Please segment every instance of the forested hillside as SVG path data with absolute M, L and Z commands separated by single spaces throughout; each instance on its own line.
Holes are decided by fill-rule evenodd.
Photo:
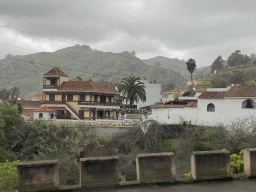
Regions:
M 80 76 L 84 80 L 92 79 L 94 81 L 107 81 L 114 84 L 120 82 L 122 78 L 132 76 L 141 77 L 145 77 L 150 81 L 155 81 L 162 84 L 180 84 L 186 79 L 178 72 L 176 72 L 171 69 L 167 69 L 157 65 L 150 65 L 146 64 L 129 52 L 115 53 L 92 50 L 89 46 L 83 45 L 84 46 L 78 45 L 66 48 L 51 53 L 42 52 L 23 56 L 17 56 L 7 55 L 5 59 L 0 60 L 0 69 L 1 73 L 0 78 L 0 90 L 5 89 L 3 88 L 9 89 L 16 86 L 20 89 L 20 97 L 29 99 L 37 92 L 42 91 L 43 78 L 43 74 L 49 71 L 53 67 L 58 67 L 62 69 L 64 73 L 70 76 L 70 79 Z

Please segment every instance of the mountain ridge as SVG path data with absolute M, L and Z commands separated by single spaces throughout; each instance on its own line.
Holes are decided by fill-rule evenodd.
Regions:
M 59 67 L 66 74 L 70 76 L 70 79 L 80 76 L 85 80 L 91 79 L 94 81 L 107 81 L 113 83 L 113 84 L 118 83 L 125 77 L 133 76 L 140 77 L 145 77 L 150 81 L 155 81 L 162 84 L 174 84 L 179 85 L 186 80 L 180 73 L 173 70 L 164 68 L 160 66 L 147 64 L 127 51 L 119 53 L 115 53 L 92 50 L 88 45 L 77 45 L 58 50 L 54 52 L 42 52 L 19 56 L 13 56 L 0 60 L 0 68 L 1 72 L 0 81 L 0 90 L 5 88 L 8 89 L 15 86 L 20 87 L 21 97 L 28 99 L 34 96 L 35 93 L 42 92 L 43 78 L 43 74 L 44 74 L 54 67 Z

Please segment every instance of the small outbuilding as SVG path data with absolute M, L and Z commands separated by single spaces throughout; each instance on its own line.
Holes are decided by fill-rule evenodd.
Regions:
M 57 119 L 56 118 L 56 114 L 57 114 L 56 110 L 53 109 L 46 106 L 44 106 L 38 109 L 34 110 L 34 119 L 43 120 Z

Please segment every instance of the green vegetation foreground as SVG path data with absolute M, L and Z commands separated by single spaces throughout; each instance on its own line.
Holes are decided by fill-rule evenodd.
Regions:
M 190 155 L 192 151 L 201 150 L 219 150 L 226 149 L 233 153 L 237 153 L 237 155 L 232 155 L 232 160 L 231 164 L 233 173 L 239 173 L 243 171 L 242 155 L 239 150 L 250 147 L 256 147 L 256 130 L 255 123 L 251 122 L 251 127 L 248 127 L 248 121 L 237 123 L 227 129 L 223 127 L 203 127 L 188 125 L 178 126 L 160 125 L 155 122 L 151 122 L 150 126 L 143 130 L 138 127 L 131 128 L 126 133 L 112 137 L 98 137 L 95 129 L 84 124 L 71 125 L 67 124 L 56 125 L 42 121 L 35 121 L 25 122 L 19 113 L 17 104 L 12 104 L 8 102 L 0 103 L 0 128 L 1 132 L 0 149 L 0 190 L 17 189 L 17 170 L 16 166 L 19 161 L 44 160 L 47 159 L 59 159 L 60 185 L 74 185 L 79 183 L 79 171 L 78 166 L 79 158 L 98 156 L 106 156 L 119 155 L 119 177 L 120 181 L 127 181 L 136 180 L 136 167 L 135 158 L 137 154 L 144 153 L 152 153 L 173 151 L 175 155 L 175 162 L 179 180 L 185 179 L 190 170 Z

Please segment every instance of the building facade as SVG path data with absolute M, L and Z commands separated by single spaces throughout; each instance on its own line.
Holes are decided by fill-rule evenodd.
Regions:
M 117 90 L 107 83 L 95 82 L 89 81 L 85 81 L 69 80 L 69 77 L 58 68 L 54 68 L 50 70 L 50 71 L 43 75 L 43 87 L 44 99 L 42 105 L 56 110 L 59 115 L 67 115 L 74 119 L 94 120 L 99 119 L 117 119 L 118 117 L 120 107 L 120 103 L 115 101 L 115 97 L 120 97 L 120 94 Z
M 188 100 L 183 99 L 178 101 L 173 101 L 162 104 L 152 106 L 152 114 L 147 118 L 157 121 L 161 123 L 172 124 L 181 124 L 185 122 L 188 123 L 207 126 L 230 125 L 235 122 L 246 119 L 256 117 L 256 86 L 234 86 L 230 88 L 214 89 L 207 89 L 207 91 L 202 93 L 196 98 L 192 100 Z
M 145 87 L 146 97 L 146 102 L 143 102 L 139 100 L 137 103 L 135 101 L 135 105 L 137 105 L 137 109 L 140 109 L 138 108 L 154 105 L 156 103 L 161 101 L 161 84 L 153 83 L 155 82 L 150 82 L 146 80 L 139 80 L 144 83 Z

